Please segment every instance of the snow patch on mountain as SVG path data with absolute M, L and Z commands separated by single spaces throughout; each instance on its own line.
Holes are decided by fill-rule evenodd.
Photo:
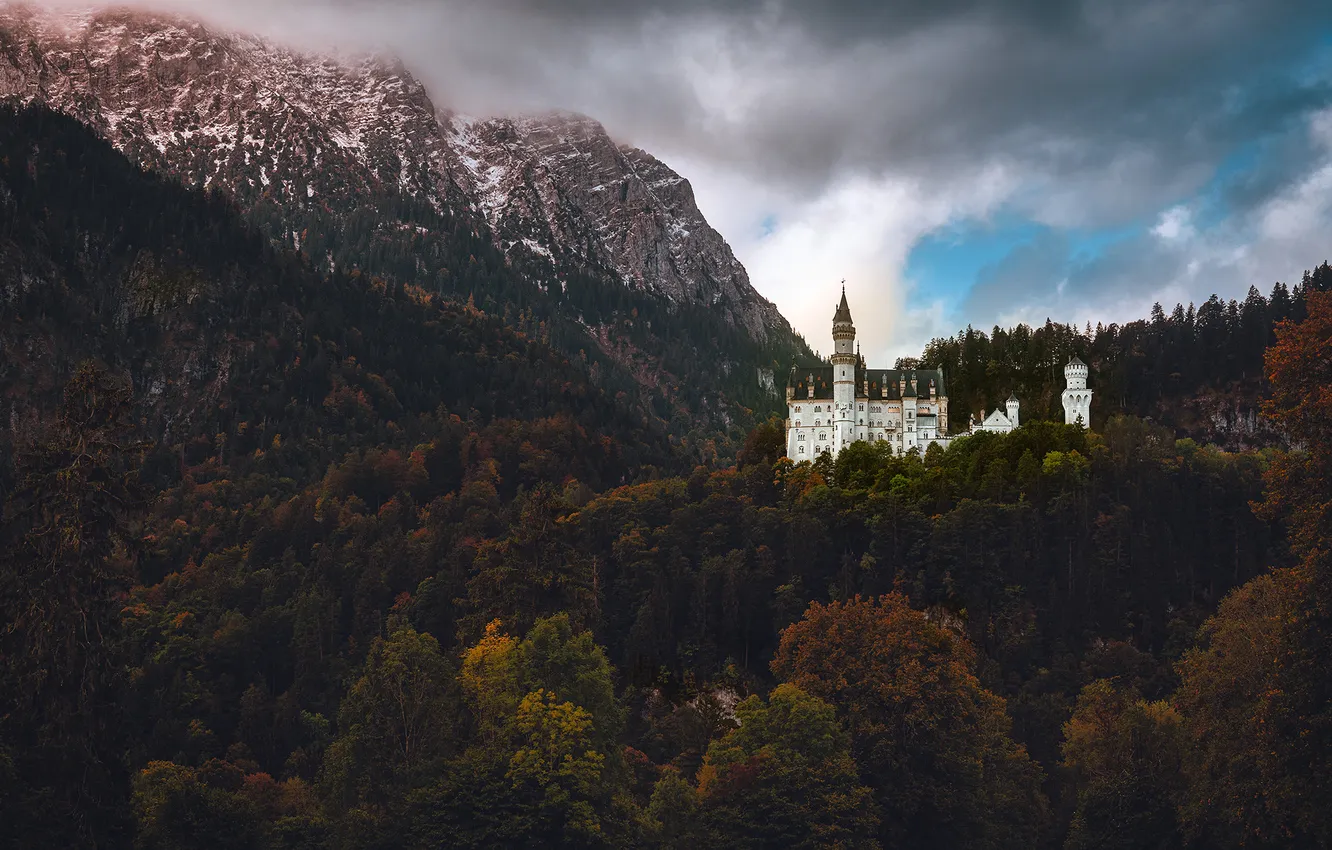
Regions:
M 401 66 L 375 57 L 311 57 L 252 36 L 216 33 L 196 22 L 125 10 L 58 14 L 12 5 L 0 8 L 0 97 L 42 102 L 86 122 L 132 158 L 192 185 L 225 188 L 245 207 L 274 203 L 287 210 L 320 207 L 335 213 L 370 195 L 387 193 L 424 201 L 437 210 L 469 210 L 486 220 L 498 245 L 512 251 L 518 245 L 555 266 L 568 262 L 610 271 L 626 285 L 683 303 L 715 308 L 759 341 L 790 327 L 773 305 L 756 292 L 725 240 L 702 218 L 688 181 L 643 150 L 619 145 L 590 117 L 568 113 L 484 119 L 436 109 L 423 86 Z

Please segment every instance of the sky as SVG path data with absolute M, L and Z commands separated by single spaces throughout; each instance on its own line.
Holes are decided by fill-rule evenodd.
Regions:
M 1332 3 L 1322 0 L 830 0 L 801 3 L 777 0 L 232 0 L 143 0 L 312 49 L 384 50 L 400 57 L 440 105 L 479 116 L 562 109 L 590 114 L 618 140 L 647 149 L 690 180 L 703 213 L 730 243 L 759 291 L 774 302 L 814 349 L 829 350 L 831 318 L 843 278 L 865 355 L 876 363 L 919 353 L 929 338 L 1024 321 L 1121 322 L 1147 316 L 1152 303 L 1201 302 L 1213 292 L 1240 299 L 1253 284 L 1265 293 L 1332 256 Z

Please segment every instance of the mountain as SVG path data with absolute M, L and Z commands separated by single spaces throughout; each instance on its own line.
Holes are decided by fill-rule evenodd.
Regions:
M 607 268 L 632 287 L 660 293 L 675 302 L 704 304 L 718 309 L 758 340 L 789 327 L 774 306 L 756 293 L 731 249 L 698 211 L 689 182 L 644 150 L 614 143 L 599 123 L 583 116 L 559 113 L 538 117 L 479 120 L 457 115 L 446 116 L 448 139 L 462 170 L 452 172 L 507 246 L 519 244 L 540 255 L 560 254 L 561 258 Z
M 296 482 L 318 477 L 348 452 L 369 447 L 405 451 L 443 429 L 477 434 L 473 457 L 494 457 L 502 492 L 533 484 L 546 461 L 518 457 L 518 446 L 500 449 L 509 439 L 480 433 L 502 422 L 527 445 L 521 450 L 558 456 L 556 481 L 570 476 L 596 486 L 618 483 L 633 469 L 670 464 L 673 454 L 663 427 L 616 386 L 597 386 L 593 367 L 564 355 L 494 316 L 410 286 L 371 285 L 348 273 L 322 274 L 253 231 L 226 196 L 196 191 L 139 169 L 75 121 L 44 109 L 0 107 L 0 416 L 8 427 L 0 443 L 38 435 L 78 363 L 92 359 L 133 382 L 137 430 L 182 464 L 202 448 L 237 469 L 276 463 Z M 564 434 L 549 445 L 542 428 Z
M 437 109 L 423 86 L 398 64 L 377 58 L 338 59 L 304 55 L 250 36 L 215 32 L 197 22 L 124 10 L 54 16 L 21 5 L 0 9 L 0 97 L 47 105 L 83 121 L 136 162 L 191 186 L 226 192 L 275 243 L 292 247 L 321 271 L 353 271 L 466 299 L 513 319 L 527 311 L 546 324 L 554 344 L 574 355 L 594 346 L 652 397 L 658 413 L 728 422 L 747 409 L 777 404 L 770 373 L 808 350 L 771 303 L 757 293 L 730 249 L 699 213 L 688 182 L 644 151 L 617 145 L 593 119 L 567 114 L 481 120 Z M 487 288 L 478 287 L 469 268 L 479 261 L 511 270 Z

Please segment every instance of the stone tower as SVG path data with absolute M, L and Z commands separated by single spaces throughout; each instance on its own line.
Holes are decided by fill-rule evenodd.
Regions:
M 1019 402 L 1014 393 L 1010 395 L 1006 403 L 1006 410 L 1008 418 L 1015 429 L 1019 426 Z
M 1074 354 L 1065 368 L 1066 388 L 1062 395 L 1066 424 L 1074 424 L 1080 422 L 1086 428 L 1090 423 L 1090 405 L 1093 392 L 1087 388 L 1088 367 Z
M 836 453 L 855 440 L 855 385 L 857 356 L 854 349 L 855 332 L 843 285 L 842 297 L 833 318 L 834 352 L 832 356 L 834 394 L 833 441 Z

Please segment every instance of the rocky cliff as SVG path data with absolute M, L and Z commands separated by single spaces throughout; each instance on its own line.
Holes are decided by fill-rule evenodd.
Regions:
M 598 122 L 581 115 L 558 113 L 535 117 L 480 120 L 454 114 L 443 117 L 451 152 L 461 167 L 452 172 L 469 197 L 473 198 L 496 234 L 508 245 L 521 244 L 534 252 L 611 268 L 626 285 L 663 295 L 675 302 L 701 304 L 721 312 L 757 339 L 766 339 L 770 328 L 788 327 L 773 305 L 753 290 L 745 270 L 721 236 L 707 222 L 697 207 L 690 183 L 644 150 L 616 144 Z
M 412 278 L 440 278 L 454 272 L 430 261 L 431 230 L 483 218 L 500 250 L 546 261 L 554 274 L 572 267 L 603 273 L 640 292 L 658 295 L 675 304 L 708 308 L 761 345 L 792 341 L 790 327 L 771 303 L 758 294 L 724 240 L 702 217 L 687 181 L 646 152 L 617 144 L 590 118 L 566 114 L 477 120 L 439 109 L 405 67 L 376 58 L 331 58 L 301 54 L 254 37 L 215 32 L 196 22 L 120 10 L 54 16 L 24 6 L 0 6 L 0 97 L 43 103 L 88 123 L 134 160 L 193 185 L 225 190 L 272 235 L 326 267 L 359 262 L 365 250 L 347 251 L 347 244 L 389 240 L 416 252 Z M 454 222 L 431 221 L 431 212 Z

